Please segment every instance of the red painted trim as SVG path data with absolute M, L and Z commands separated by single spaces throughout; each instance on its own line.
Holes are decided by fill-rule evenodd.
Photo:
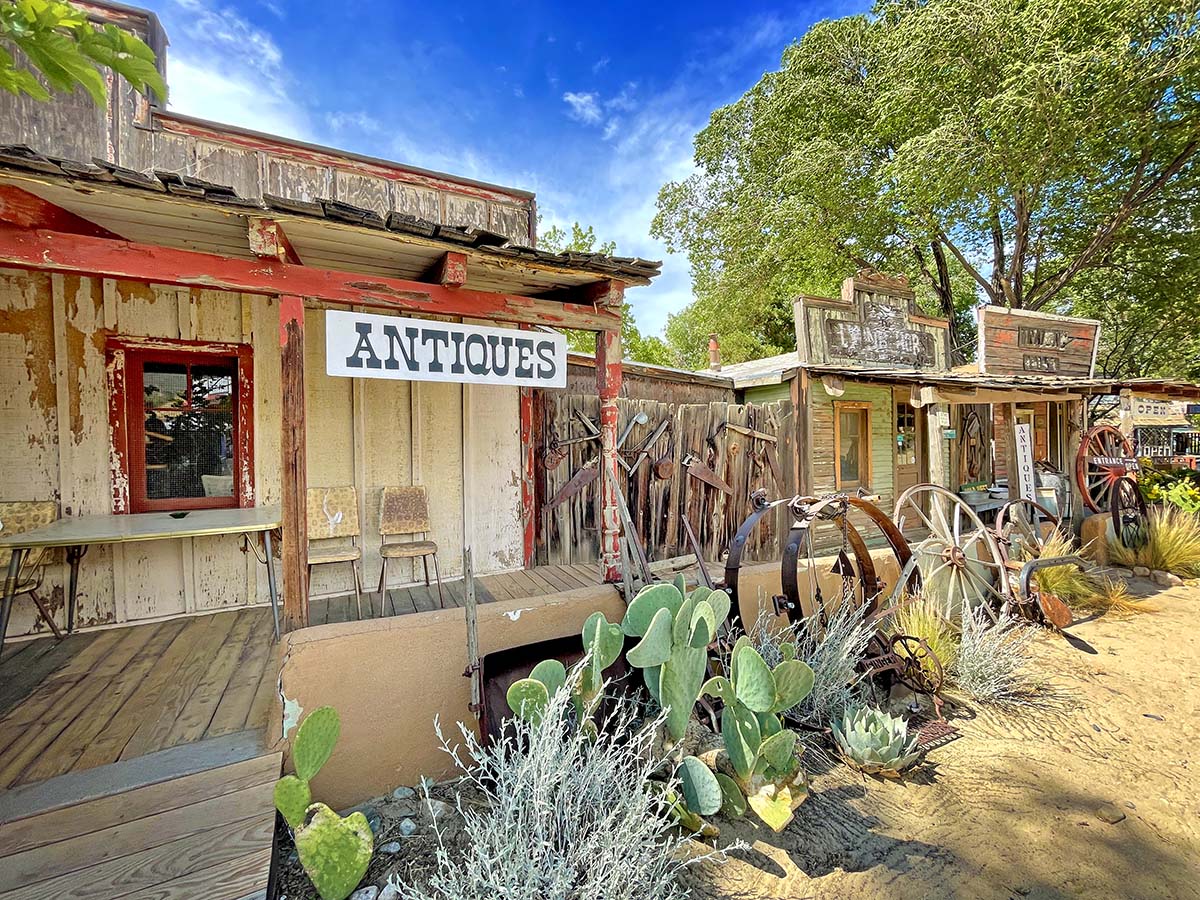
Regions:
M 451 251 L 444 254 L 441 259 L 435 267 L 435 281 L 443 285 L 461 287 L 467 282 L 467 257 L 464 253 Z
M 304 305 L 303 298 L 295 295 L 283 295 L 279 297 L 280 308 L 279 312 L 280 318 L 279 336 L 280 348 L 286 346 L 288 339 L 287 325 L 293 323 L 297 323 L 302 331 L 304 323 Z
M 250 261 L 179 249 L 42 230 L 25 230 L 0 225 L 0 265 L 259 294 L 293 294 L 339 304 L 374 305 L 426 315 L 446 315 L 596 331 L 620 331 L 621 310 L 489 292 L 409 280 L 295 265 L 264 259 Z
M 519 395 L 519 422 L 522 465 L 522 510 L 524 567 L 530 568 L 535 564 L 535 543 L 538 512 L 535 495 L 535 475 L 536 443 L 534 425 L 534 411 L 535 391 L 527 387 L 521 387 Z
M 55 231 L 80 234 L 109 239 L 120 239 L 119 235 L 15 185 L 0 185 L 0 221 L 19 228 L 32 229 L 47 229 Z
M 254 438 L 253 350 L 249 345 L 214 342 L 125 338 L 111 338 L 106 345 L 110 388 L 109 405 L 113 513 L 213 508 L 252 507 L 255 501 L 254 468 Z M 184 498 L 168 500 L 149 500 L 146 495 L 142 409 L 142 364 L 148 361 L 197 362 L 198 358 L 230 360 L 237 364 L 234 460 L 235 492 L 232 498 Z

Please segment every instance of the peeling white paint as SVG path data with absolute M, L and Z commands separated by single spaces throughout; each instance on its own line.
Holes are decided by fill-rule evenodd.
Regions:
M 283 736 L 286 740 L 291 730 L 297 726 L 303 713 L 303 709 L 297 700 L 290 698 L 283 697 Z
M 504 612 L 503 615 L 505 616 L 514 622 L 518 621 L 523 612 L 528 611 L 533 611 L 534 607 L 526 607 Z

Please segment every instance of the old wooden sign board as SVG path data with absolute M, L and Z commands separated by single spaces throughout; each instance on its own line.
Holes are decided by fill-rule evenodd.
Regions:
M 979 310 L 978 359 L 981 373 L 1000 375 L 1018 375 L 1022 374 L 1091 377 L 1094 373 L 1100 323 L 1091 320 L 989 306 Z
M 795 319 L 800 361 L 808 364 L 845 365 L 852 368 L 942 370 L 948 367 L 948 321 L 919 314 L 915 304 L 915 296 L 905 279 L 864 271 L 844 281 L 841 299 L 801 297 L 795 301 Z

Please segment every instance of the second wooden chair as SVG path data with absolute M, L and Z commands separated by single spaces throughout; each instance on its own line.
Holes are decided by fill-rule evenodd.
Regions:
M 307 495 L 307 522 L 309 543 L 307 559 L 310 595 L 313 568 L 318 565 L 341 563 L 349 563 L 353 573 L 354 591 L 359 620 L 362 616 L 361 598 L 362 590 L 360 564 L 363 549 L 357 543 L 361 535 L 359 520 L 357 493 L 354 487 L 308 488 Z M 351 544 L 330 545 L 331 539 L 350 538 Z
M 437 557 L 437 544 L 428 538 L 430 530 L 427 496 L 424 486 L 384 487 L 382 494 L 380 532 L 382 541 L 380 551 L 382 563 L 379 587 L 381 609 L 386 595 L 388 563 L 393 559 L 423 559 L 426 586 L 430 586 L 428 558 L 432 557 L 438 592 L 439 606 L 445 609 Z M 405 541 L 389 542 L 389 537 L 404 536 L 414 536 L 421 535 L 421 539 Z

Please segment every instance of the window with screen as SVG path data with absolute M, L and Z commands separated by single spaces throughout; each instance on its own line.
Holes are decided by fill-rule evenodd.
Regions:
M 248 358 L 235 347 L 230 353 L 163 349 L 129 350 L 124 352 L 123 397 L 125 447 L 121 457 L 128 471 L 128 511 L 136 512 L 246 506 L 253 500 L 237 473 L 243 470 L 242 461 L 251 459 L 250 418 L 239 411 L 249 409 Z
M 853 406 L 836 404 L 834 428 L 836 489 L 853 489 L 866 486 L 869 482 L 869 409 L 864 406 Z

